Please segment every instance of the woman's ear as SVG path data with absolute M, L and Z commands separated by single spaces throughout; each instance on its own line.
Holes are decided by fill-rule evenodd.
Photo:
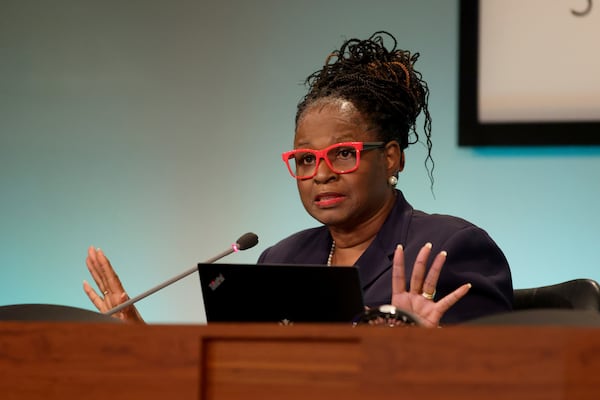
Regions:
M 403 150 L 400 150 L 400 164 L 398 172 L 403 171 L 405 164 L 405 155 Z
M 398 142 L 394 140 L 387 143 L 385 147 L 386 167 L 388 172 L 388 176 L 396 176 L 398 172 L 402 171 L 404 168 L 405 159 L 403 150 L 401 150 Z

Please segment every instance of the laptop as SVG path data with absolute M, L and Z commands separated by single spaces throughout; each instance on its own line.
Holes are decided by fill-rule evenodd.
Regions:
M 286 324 L 296 322 L 350 322 L 363 311 L 363 297 L 357 268 L 351 267 L 344 267 L 308 265 L 240 264 L 211 264 L 199 263 L 198 267 L 207 322 L 277 322 Z

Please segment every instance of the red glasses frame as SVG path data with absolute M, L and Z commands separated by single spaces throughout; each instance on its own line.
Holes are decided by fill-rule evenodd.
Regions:
M 323 159 L 329 168 L 336 174 L 344 174 L 353 172 L 358 169 L 360 162 L 360 155 L 361 151 L 364 151 L 381 148 L 385 147 L 385 142 L 340 142 L 332 145 L 320 150 L 310 149 L 296 149 L 282 153 L 282 159 L 286 165 L 291 176 L 297 179 L 309 179 L 314 177 L 317 173 L 319 166 L 320 160 Z M 352 147 L 356 152 L 356 165 L 352 168 L 348 170 L 339 170 L 335 168 L 327 155 L 329 151 L 339 147 Z M 310 175 L 305 175 L 299 176 L 295 174 L 289 160 L 295 157 L 297 153 L 308 153 L 314 156 L 316 160 L 313 173 Z

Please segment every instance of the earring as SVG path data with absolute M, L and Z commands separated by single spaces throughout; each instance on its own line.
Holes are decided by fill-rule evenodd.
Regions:
M 398 184 L 398 180 L 396 176 L 390 176 L 388 179 L 388 184 L 393 187 L 394 187 Z

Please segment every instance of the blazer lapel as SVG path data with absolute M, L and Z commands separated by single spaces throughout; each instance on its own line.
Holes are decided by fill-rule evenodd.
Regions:
M 297 252 L 293 256 L 293 264 L 304 264 L 325 265 L 331 248 L 332 240 L 331 236 L 327 228 L 323 226 L 315 230 L 314 234 L 307 237 L 298 248 L 293 251 Z
M 356 264 L 359 270 L 359 274 L 364 292 L 378 279 L 384 274 L 391 270 L 394 252 L 398 244 L 402 244 L 406 243 L 407 234 L 413 209 L 406 201 L 401 192 L 397 190 L 397 196 L 395 205 L 373 242 L 371 244 L 358 260 Z M 407 268 L 407 276 L 409 276 Z

